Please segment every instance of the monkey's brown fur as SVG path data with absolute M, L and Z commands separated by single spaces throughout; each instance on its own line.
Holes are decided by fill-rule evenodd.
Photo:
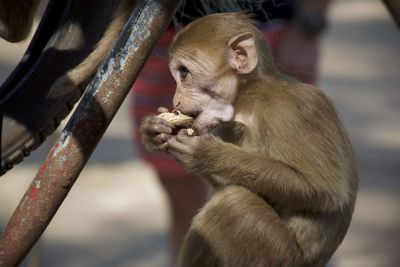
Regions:
M 351 144 L 331 102 L 319 89 L 278 73 L 273 65 L 271 56 L 262 37 L 247 16 L 237 13 L 211 15 L 198 20 L 179 33 L 171 47 L 171 59 L 180 62 L 184 60 L 200 61 L 194 65 L 207 64 L 208 69 L 217 71 L 204 79 L 202 84 L 230 76 L 233 71 L 238 82 L 236 94 L 232 103 L 235 114 L 232 120 L 219 122 L 210 133 L 197 137 L 187 137 L 181 133 L 167 140 L 168 152 L 192 171 L 200 174 L 215 186 L 215 193 L 195 218 L 186 239 L 180 258 L 180 266 L 190 267 L 219 266 L 261 267 L 274 266 L 296 267 L 325 265 L 345 236 L 354 209 L 358 180 Z M 239 74 L 240 68 L 232 71 L 227 61 L 227 49 L 238 53 L 238 57 L 251 57 L 247 50 L 232 44 L 227 48 L 228 42 L 234 35 L 250 32 L 253 37 L 242 36 L 238 40 L 254 38 L 258 63 L 254 70 L 247 74 Z M 197 97 L 188 86 L 181 88 L 178 81 L 176 102 L 187 109 L 186 113 L 196 113 L 193 109 L 183 103 Z M 149 118 L 141 129 L 148 129 L 142 134 L 156 133 L 159 125 L 151 126 Z M 189 71 L 193 80 L 201 78 L 193 66 Z M 210 89 L 205 87 L 196 91 L 198 95 L 209 94 Z M 199 109 L 198 119 L 204 111 Z M 172 62 L 172 72 L 176 71 Z

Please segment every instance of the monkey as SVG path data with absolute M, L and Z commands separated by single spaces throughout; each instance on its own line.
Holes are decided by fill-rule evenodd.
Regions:
M 34 16 L 36 12 L 40 2 L 40 0 L 15 0 L 11 1 L 7 0 L 0 0 L 0 38 L 2 38 L 9 42 L 16 43 L 25 40 L 28 36 L 31 30 L 33 22 Z
M 209 200 L 196 215 L 186 236 L 179 260 L 179 266 L 189 267 L 222 266 L 254 267 L 283 266 L 287 267 L 324 266 L 341 243 L 348 229 L 354 209 L 358 184 L 358 177 L 353 149 L 345 129 L 332 103 L 320 89 L 279 72 L 274 65 L 269 47 L 250 17 L 243 13 L 219 13 L 206 16 L 196 20 L 177 33 L 170 47 L 169 68 L 177 84 L 173 102 L 174 108 L 194 118 L 193 128 L 197 134 L 189 136 L 184 129 L 177 132 L 174 125 L 154 115 L 145 118 L 140 127 L 143 143 L 148 150 L 165 152 L 190 171 L 198 174 L 213 186 L 213 193 Z

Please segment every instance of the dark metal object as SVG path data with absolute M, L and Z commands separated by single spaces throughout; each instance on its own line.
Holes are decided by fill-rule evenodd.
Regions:
M 75 67 L 87 57 L 102 37 L 113 17 L 114 11 L 122 0 L 49 0 L 47 7 L 33 38 L 27 50 L 21 60 L 4 83 L 0 85 L 0 114 L 2 118 L 0 175 L 2 175 L 25 157 L 42 143 L 57 127 L 61 120 L 65 118 L 82 95 L 84 89 L 95 73 L 90 73 L 90 79 L 82 80 L 76 87 L 72 86 L 67 94 L 61 97 L 50 97 L 49 92 L 56 80 Z M 19 0 L 14 3 L 18 7 Z
M 136 8 L 107 59 L 89 86 L 78 107 L 35 177 L 11 218 L 0 241 L 0 266 L 14 266 L 21 262 L 30 249 L 39 238 L 59 208 L 112 119 L 128 93 L 152 49 L 170 21 L 181 1 L 182 0 L 144 0 Z
M 399 28 L 400 26 L 400 1 L 398 0 L 383 0 L 384 3 L 391 14 L 393 19 L 396 23 Z

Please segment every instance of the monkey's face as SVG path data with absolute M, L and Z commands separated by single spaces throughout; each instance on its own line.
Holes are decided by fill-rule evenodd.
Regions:
M 170 62 L 170 70 L 177 83 L 176 91 L 174 96 L 173 103 L 175 108 L 188 115 L 195 117 L 193 127 L 201 133 L 207 132 L 211 128 L 212 128 L 221 121 L 228 121 L 232 119 L 234 114 L 234 110 L 232 104 L 236 96 L 238 84 L 238 79 L 234 72 L 226 65 L 222 64 L 222 60 L 208 56 L 203 51 L 186 51 L 182 49 L 178 49 L 172 54 Z

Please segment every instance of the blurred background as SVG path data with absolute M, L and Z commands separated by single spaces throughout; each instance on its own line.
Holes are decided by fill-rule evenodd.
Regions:
M 329 267 L 389 267 L 400 266 L 400 49 L 400 32 L 379 0 L 335 0 L 329 10 L 330 28 L 324 36 L 320 67 L 320 86 L 333 100 L 348 130 L 357 154 L 360 179 L 360 187 L 353 219 L 346 238 L 329 263 Z M 168 267 L 167 239 L 169 218 L 167 201 L 152 169 L 137 159 L 131 139 L 132 131 L 128 105 L 131 98 L 127 98 L 72 190 L 24 266 L 111 266 Z M 28 158 L 0 179 L 0 230 L 4 229 L 8 220 L 57 136 L 56 134 Z M 21 57 L 28 43 L 10 45 L 0 39 L 0 83 L 4 80 Z

